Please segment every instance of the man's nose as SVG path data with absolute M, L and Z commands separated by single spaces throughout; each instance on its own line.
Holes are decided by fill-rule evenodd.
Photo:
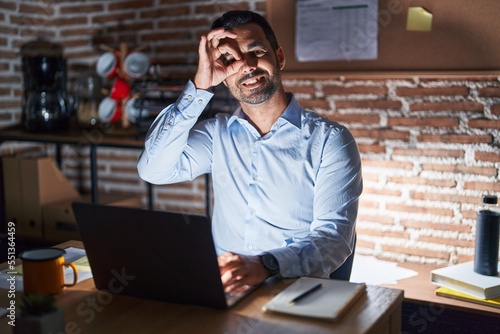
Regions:
M 258 63 L 256 58 L 249 55 L 243 55 L 242 60 L 243 60 L 242 71 L 243 73 L 247 74 L 253 72 L 257 67 L 257 63 Z

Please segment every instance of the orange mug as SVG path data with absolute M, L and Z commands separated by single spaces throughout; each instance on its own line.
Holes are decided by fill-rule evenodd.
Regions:
M 65 262 L 64 257 L 65 251 L 57 248 L 39 248 L 22 252 L 20 256 L 22 263 L 24 294 L 39 293 L 56 294 L 61 292 L 65 286 L 72 286 L 77 283 L 78 275 L 76 266 L 73 263 Z M 72 268 L 73 272 L 73 284 L 65 284 L 64 266 L 68 266 Z

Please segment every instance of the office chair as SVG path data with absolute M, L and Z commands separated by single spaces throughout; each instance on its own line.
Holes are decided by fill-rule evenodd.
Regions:
M 331 279 L 335 279 L 349 281 L 352 269 L 353 261 L 355 253 L 356 243 L 356 236 L 355 236 L 353 249 L 352 252 L 341 266 L 331 273 L 329 277 Z

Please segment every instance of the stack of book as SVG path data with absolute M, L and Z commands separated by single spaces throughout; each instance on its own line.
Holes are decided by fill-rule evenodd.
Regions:
M 440 286 L 436 291 L 437 295 L 489 306 L 500 308 L 500 276 L 487 276 L 476 273 L 473 269 L 474 265 L 472 261 L 437 269 L 431 271 L 431 282 Z

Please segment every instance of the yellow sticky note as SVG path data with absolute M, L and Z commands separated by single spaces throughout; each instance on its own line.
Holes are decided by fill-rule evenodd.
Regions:
M 433 15 L 422 7 L 409 7 L 408 10 L 407 27 L 405 28 L 409 31 L 431 31 L 432 25 L 432 21 Z

